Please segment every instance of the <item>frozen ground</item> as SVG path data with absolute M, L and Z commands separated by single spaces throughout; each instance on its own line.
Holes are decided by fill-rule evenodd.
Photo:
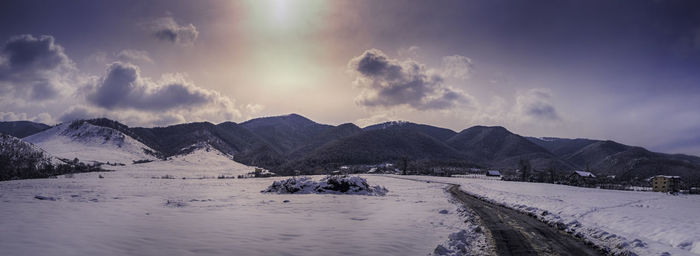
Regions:
M 463 191 L 524 212 L 533 213 L 541 219 L 558 226 L 587 239 L 614 252 L 628 251 L 641 255 L 700 255 L 700 195 L 683 195 L 675 196 L 663 193 L 603 190 L 550 184 L 511 182 L 478 179 L 413 176 L 411 178 L 460 184 Z
M 286 195 L 260 192 L 278 178 L 254 179 L 215 179 L 220 175 L 235 175 L 251 171 L 251 167 L 233 164 L 212 165 L 206 168 L 195 169 L 182 167 L 195 160 L 185 157 L 164 161 L 119 167 L 113 172 L 75 174 L 72 178 L 25 180 L 0 182 L 0 255 L 369 255 L 426 255 L 442 244 L 440 253 L 449 254 L 466 242 L 479 240 L 471 232 L 475 226 L 464 222 L 469 213 L 459 213 L 457 205 L 449 202 L 441 184 L 425 183 L 374 176 L 367 176 L 369 184 L 385 186 L 390 192 L 385 196 L 339 195 L 318 194 Z M 197 159 L 217 156 L 205 151 Z

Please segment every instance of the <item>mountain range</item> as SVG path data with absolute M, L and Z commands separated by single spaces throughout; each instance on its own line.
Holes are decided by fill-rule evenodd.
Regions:
M 0 122 L 0 132 L 22 138 L 57 156 L 68 158 L 76 153 L 95 162 L 120 160 L 128 163 L 132 161 L 162 159 L 189 153 L 204 144 L 229 156 L 236 162 L 266 168 L 282 174 L 289 174 L 297 170 L 306 173 L 320 173 L 345 165 L 355 165 L 389 163 L 401 164 L 404 160 L 416 168 L 443 167 L 476 167 L 506 169 L 516 169 L 521 160 L 528 160 L 535 170 L 555 169 L 562 172 L 577 169 L 586 169 L 602 175 L 614 175 L 630 178 L 645 178 L 655 174 L 678 175 L 697 179 L 700 175 L 700 157 L 678 154 L 668 154 L 652 152 L 640 147 L 630 146 L 607 140 L 525 137 L 511 132 L 501 126 L 474 126 L 458 132 L 443 128 L 428 125 L 397 121 L 377 124 L 361 128 L 351 123 L 335 126 L 317 123 L 298 114 L 258 118 L 241 123 L 225 122 L 218 124 L 199 122 L 152 128 L 129 127 L 116 121 L 103 118 L 77 121 L 52 127 L 42 124 L 25 121 L 13 122 Z M 118 152 L 109 157 L 99 157 L 108 152 Z M 83 145 L 82 149 L 75 149 L 75 145 Z

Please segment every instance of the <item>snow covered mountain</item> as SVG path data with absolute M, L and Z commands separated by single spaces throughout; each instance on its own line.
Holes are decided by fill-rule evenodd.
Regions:
M 113 163 L 117 163 L 130 164 L 134 161 L 141 160 L 155 160 L 156 158 L 152 153 L 154 150 L 133 138 L 117 130 L 107 127 L 93 125 L 83 119 L 69 123 L 64 123 L 25 138 L 24 140 L 40 147 L 53 155 L 61 158 L 70 159 L 78 158 L 82 162 L 104 163 L 108 162 Z

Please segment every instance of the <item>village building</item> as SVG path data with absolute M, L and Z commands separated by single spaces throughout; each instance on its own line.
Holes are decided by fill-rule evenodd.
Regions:
M 667 192 L 676 193 L 680 191 L 680 176 L 657 175 L 651 178 L 652 187 L 654 192 Z
M 499 171 L 495 170 L 488 170 L 486 174 L 486 176 L 495 177 L 501 177 L 501 173 Z
M 569 185 L 580 186 L 589 186 L 594 184 L 596 179 L 596 177 L 593 173 L 586 171 L 575 171 L 567 177 L 567 182 Z

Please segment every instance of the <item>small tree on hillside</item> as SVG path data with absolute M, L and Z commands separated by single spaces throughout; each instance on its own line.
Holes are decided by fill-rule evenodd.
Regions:
M 402 162 L 402 169 L 403 175 L 407 175 L 408 162 L 408 158 L 405 156 L 401 158 Z
M 521 172 L 521 180 L 524 181 L 528 181 L 531 169 L 532 168 L 529 160 L 526 160 L 522 159 L 519 161 L 519 165 Z

